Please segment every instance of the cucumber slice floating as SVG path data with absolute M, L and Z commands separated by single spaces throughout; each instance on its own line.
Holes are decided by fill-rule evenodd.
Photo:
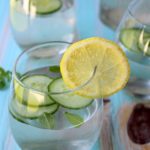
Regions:
M 72 109 L 80 109 L 86 107 L 92 103 L 94 101 L 91 99 L 85 98 L 77 95 L 73 93 L 67 93 L 69 94 L 64 93 L 66 94 L 53 94 L 49 96 L 57 103 L 64 107 Z M 52 93 L 55 92 L 60 92 L 67 91 L 69 90 L 62 79 L 63 78 L 58 78 L 60 79 L 55 79 L 54 81 L 50 83 L 48 87 L 48 91 Z
M 127 50 L 130 50 L 134 52 L 139 52 L 138 44 L 138 40 L 140 36 L 141 30 L 135 29 L 123 29 L 120 34 L 120 40 L 125 47 L 129 49 Z
M 10 106 L 9 107 L 9 111 L 12 116 L 17 120 L 20 122 L 25 123 L 26 123 L 26 120 L 17 114 L 14 109 Z
M 141 45 L 140 38 L 140 37 L 142 33 L 142 29 L 130 28 L 128 29 L 123 29 L 120 34 L 120 40 L 125 47 L 134 52 L 141 53 L 139 52 L 143 52 L 144 48 L 142 43 Z M 144 32 L 143 36 L 143 40 L 150 38 L 150 33 L 146 32 Z
M 14 116 L 15 115 L 18 119 L 18 115 L 19 116 L 26 118 L 30 118 L 34 119 L 40 116 L 45 113 L 51 113 L 51 114 L 57 111 L 58 107 L 59 107 L 58 104 L 54 104 L 47 106 L 42 106 L 38 107 L 37 105 L 37 107 L 27 106 L 23 104 L 20 103 L 17 99 L 13 99 L 11 102 L 10 106 L 10 110 Z
M 40 106 L 45 106 L 50 105 L 54 103 L 54 101 L 48 96 L 43 92 L 48 92 L 47 90 L 47 86 L 51 83 L 52 79 L 44 75 L 31 75 L 22 79 L 23 84 L 28 88 L 24 88 L 16 79 L 14 82 L 14 87 L 16 96 L 18 101 L 23 104 L 29 106 L 35 106 L 33 107 Z M 40 92 L 38 92 L 34 90 L 38 90 Z M 30 88 L 32 89 L 29 89 Z
M 40 15 L 44 14 L 48 14 L 58 11 L 62 6 L 62 1 L 60 0 L 30 0 L 30 7 L 31 13 L 33 8 L 35 10 L 37 14 L 42 14 Z
M 140 50 L 145 54 L 143 55 L 149 55 L 150 56 L 150 33 L 146 33 L 143 29 L 140 35 L 139 41 L 138 42 L 138 46 Z M 146 36 L 145 38 L 145 33 L 146 35 L 149 34 L 149 36 Z

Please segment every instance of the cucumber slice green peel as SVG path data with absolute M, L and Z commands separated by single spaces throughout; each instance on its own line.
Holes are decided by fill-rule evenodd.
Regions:
M 62 6 L 62 1 L 60 0 L 30 0 L 30 10 L 32 14 L 32 9 L 36 11 L 37 14 L 43 15 L 53 13 L 59 10 Z
M 85 98 L 77 95 L 71 92 L 72 93 L 58 94 L 51 94 L 49 95 L 51 99 L 52 98 L 55 102 L 56 103 L 57 103 L 63 107 L 71 109 L 81 109 L 86 107 L 90 105 L 93 101 L 92 99 Z M 49 84 L 48 89 L 49 93 L 63 92 L 64 90 L 64 92 L 69 90 L 69 89 L 65 84 L 62 78 L 59 78 L 54 80 Z
M 17 117 L 18 116 L 25 118 L 28 118 L 33 119 L 37 118 L 45 113 L 53 114 L 54 113 L 58 110 L 59 105 L 58 104 L 54 104 L 47 106 L 39 107 L 35 107 L 27 106 L 23 104 L 21 104 L 18 100 L 14 99 L 11 102 L 9 111 L 10 110 L 12 113 L 14 115 Z
M 147 32 L 141 29 L 135 28 L 130 28 L 126 29 L 122 29 L 121 34 L 120 32 L 120 37 L 119 37 L 121 42 L 127 49 L 133 51 L 131 52 L 141 53 L 141 52 L 145 54 L 143 55 L 150 55 L 150 49 L 149 47 L 150 45 L 148 41 L 150 40 L 150 33 Z
M 54 101 L 48 97 L 46 93 L 45 95 L 44 92 L 48 92 L 47 90 L 47 86 L 48 86 L 51 81 L 52 83 L 52 79 L 47 76 L 43 75 L 36 75 L 38 74 L 34 75 L 27 76 L 22 79 L 22 83 L 27 87 L 29 87 L 30 88 L 26 88 L 21 85 L 16 79 L 14 82 L 14 86 L 16 98 L 19 102 L 28 106 L 34 106 L 32 107 L 43 106 L 48 106 L 55 103 Z M 36 92 L 39 91 L 40 93 Z M 38 91 L 35 91 L 36 90 Z
M 14 111 L 13 112 L 11 105 L 9 108 L 9 112 L 12 116 L 14 118 L 20 122 L 25 123 L 26 123 L 25 119 L 20 116 Z
M 34 96 L 37 98 L 41 95 L 34 95 L 32 90 L 28 95 L 26 98 L 27 103 L 24 103 L 24 100 L 21 95 L 24 95 L 24 92 L 25 88 L 20 85 L 16 80 L 15 82 L 15 91 L 16 93 L 13 100 L 11 102 L 9 111 L 17 118 L 19 118 L 19 120 L 24 121 L 24 119 L 34 119 L 38 118 L 44 114 L 46 113 L 51 114 L 55 113 L 58 109 L 60 104 L 63 107 L 71 109 L 81 109 L 86 107 L 92 103 L 94 101 L 77 95 L 73 93 L 66 94 L 51 94 L 48 96 L 48 100 L 51 102 L 49 103 L 46 102 L 43 106 L 43 103 L 41 104 L 33 102 Z M 28 88 L 28 86 L 31 87 L 36 90 L 42 91 L 47 91 L 50 93 L 53 93 L 67 91 L 69 90 L 66 86 L 62 78 L 60 78 L 53 80 L 48 77 L 44 75 L 31 75 L 22 79 L 22 81 Z M 20 99 L 18 101 L 18 97 L 22 99 Z M 49 105 L 45 105 L 47 103 L 48 104 Z M 24 118 L 23 120 L 21 119 Z M 48 86 L 48 90 L 47 89 Z
M 149 37 L 145 37 L 144 34 L 145 36 L 145 32 L 143 29 L 140 35 L 138 44 L 139 48 L 144 54 L 145 55 L 149 55 L 150 57 L 150 35 L 149 33 Z M 146 32 L 146 34 L 147 34 L 147 33 Z

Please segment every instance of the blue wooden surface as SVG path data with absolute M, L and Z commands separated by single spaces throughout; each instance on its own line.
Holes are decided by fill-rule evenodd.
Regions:
M 109 39 L 113 39 L 114 35 L 114 32 L 113 32 L 102 24 L 99 20 L 98 16 L 99 0 L 74 0 L 76 1 L 77 25 L 81 40 L 82 39 L 88 37 L 95 36 L 99 36 L 104 37 Z M 20 50 L 16 44 L 11 34 L 9 26 L 9 0 L 0 0 L 0 66 L 1 66 L 7 69 L 12 70 L 14 62 L 17 57 L 21 51 Z M 0 92 L 0 150 L 15 150 L 17 149 L 16 145 L 12 145 L 15 147 L 10 147 L 11 139 L 13 137 L 7 136 L 11 134 L 10 133 L 9 124 L 8 126 L 7 102 L 9 94 L 9 89 L 1 91 Z M 94 150 L 99 150 L 99 147 L 98 142 L 93 149 Z

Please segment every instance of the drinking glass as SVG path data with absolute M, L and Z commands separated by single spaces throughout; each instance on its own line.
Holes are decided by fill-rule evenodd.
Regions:
M 61 76 L 59 72 L 56 71 L 56 67 L 58 69 L 61 57 L 66 49 L 70 44 L 65 42 L 48 42 L 50 43 L 41 44 L 23 52 L 18 58 L 15 64 L 13 72 L 12 84 L 10 93 L 9 110 L 10 125 L 14 137 L 21 149 L 40 150 L 50 150 L 48 149 L 57 150 L 90 150 L 98 139 L 102 125 L 103 119 L 103 100 L 99 99 L 91 100 L 88 102 L 89 104 L 81 108 L 77 107 L 71 108 L 76 104 L 80 103 L 77 96 L 75 100 L 69 102 L 70 108 L 69 106 L 65 107 L 64 104 L 67 97 L 72 95 L 79 89 L 69 90 L 59 90 L 64 88 L 64 84 L 56 87 L 57 92 L 48 92 L 47 88 L 52 85 L 47 85 L 50 83 L 45 81 L 44 88 L 40 90 L 34 87 L 40 87 L 41 85 L 38 85 L 44 78 L 52 80 L 51 84 L 56 81 L 60 80 Z M 78 118 L 83 118 L 82 123 L 78 124 L 71 124 L 65 116 L 66 112 L 70 114 L 78 115 Z M 49 100 L 50 96 L 51 97 L 55 98 L 55 100 Z M 44 51 L 47 55 L 42 55 Z M 85 85 L 79 88 L 84 88 Z M 61 100 L 56 102 L 56 99 Z M 37 77 L 41 80 L 36 79 Z M 51 72 L 52 65 L 53 68 Z
M 132 93 L 144 96 L 145 95 L 150 95 L 150 1 L 144 0 L 139 0 L 141 1 L 134 0 L 129 6 L 119 26 L 118 26 L 116 39 L 119 44 L 123 49 L 127 56 L 130 64 L 131 70 L 131 76 L 130 80 L 128 84 L 128 88 L 132 91 Z
M 118 25 L 128 5 L 131 0 L 101 0 L 100 3 L 100 18 L 104 24 L 105 24 L 110 27 L 110 28 L 114 30 Z
M 75 38 L 76 37 L 75 26 L 76 22 L 74 6 L 74 0 L 10 0 L 10 18 L 12 33 L 14 37 L 16 42 L 19 46 L 20 48 L 24 50 L 29 48 L 35 45 L 45 43 L 43 42 L 56 41 L 63 41 L 72 42 Z

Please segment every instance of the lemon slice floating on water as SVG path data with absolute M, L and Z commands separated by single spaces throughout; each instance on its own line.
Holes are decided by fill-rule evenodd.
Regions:
M 90 38 L 83 40 L 82 40 L 73 44 L 69 47 L 68 48 L 64 54 L 60 63 L 60 68 L 62 76 L 63 79 L 67 86 L 71 88 L 72 89 L 76 88 L 82 85 L 87 82 L 93 73 L 94 69 L 95 68 L 96 68 L 96 72 L 89 84 L 77 91 L 75 92 L 78 94 L 85 97 L 92 98 L 97 98 L 106 97 L 111 95 L 122 89 L 126 84 L 129 78 L 130 73 L 130 69 L 128 61 L 124 53 L 120 47 L 115 43 L 111 41 L 104 39 L 96 37 L 92 37 L 94 38 Z

